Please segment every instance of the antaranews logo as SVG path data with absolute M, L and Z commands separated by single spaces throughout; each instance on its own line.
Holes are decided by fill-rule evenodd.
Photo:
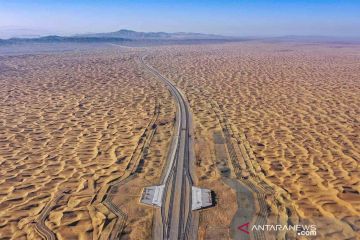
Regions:
M 316 225 L 269 225 L 271 224 L 263 225 L 252 225 L 250 228 L 250 223 L 248 222 L 239 226 L 238 229 L 246 234 L 250 234 L 250 232 L 257 231 L 294 231 L 300 236 L 316 236 L 317 234 L 316 229 Z
M 246 223 L 241 225 L 237 228 L 247 234 L 249 234 L 248 228 L 250 223 L 248 222 Z

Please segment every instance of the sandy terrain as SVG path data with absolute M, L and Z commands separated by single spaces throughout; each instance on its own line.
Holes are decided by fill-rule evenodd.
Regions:
M 216 158 L 213 136 L 215 132 L 228 127 L 235 152 L 247 152 L 246 156 L 239 160 L 241 169 L 246 165 L 251 176 L 249 180 L 270 190 L 257 194 L 262 196 L 270 213 L 276 220 L 267 219 L 268 223 L 272 221 L 283 223 L 314 223 L 317 227 L 317 239 L 360 239 L 360 173 L 359 169 L 360 147 L 359 135 L 360 131 L 360 46 L 348 44 L 317 44 L 244 42 L 220 45 L 169 46 L 160 48 L 149 57 L 149 62 L 168 78 L 173 80 L 186 93 L 195 116 L 196 128 L 199 185 L 207 187 L 217 191 L 218 204 L 215 208 L 203 210 L 200 219 L 200 238 L 206 238 L 213 233 L 225 232 L 223 237 L 227 238 L 231 235 L 229 227 L 236 209 L 232 209 L 234 205 L 235 193 L 226 187 L 215 164 Z
M 217 206 L 200 211 L 199 239 L 219 239 L 238 238 L 237 225 L 249 220 L 253 224 L 267 223 L 280 224 L 312 223 L 317 225 L 317 239 L 360 239 L 360 173 L 359 168 L 360 150 L 360 45 L 243 42 L 239 43 L 151 47 L 147 61 L 169 79 L 173 80 L 186 95 L 194 116 L 196 164 L 196 186 L 212 189 L 216 194 Z M 175 109 L 173 100 L 163 84 L 142 69 L 136 61 L 137 52 L 128 48 L 113 47 L 89 52 L 84 51 L 34 55 L 0 56 L 0 239 L 39 239 L 53 235 L 60 239 L 108 239 L 122 233 L 122 239 L 150 239 L 154 209 L 139 203 L 142 188 L 159 182 L 172 133 Z M 248 219 L 241 208 L 250 210 L 245 214 L 259 214 L 257 220 Z M 291 234 L 280 232 L 274 239 L 291 238 Z M 245 202 L 252 196 L 257 202 Z
M 146 75 L 136 62 L 133 53 L 122 51 L 114 47 L 108 51 L 96 52 L 62 53 L 43 55 L 4 56 L 0 58 L 0 239 L 40 239 L 42 234 L 49 230 L 59 239 L 106 239 L 114 226 L 119 225 L 115 212 L 109 210 L 105 205 L 105 197 L 110 185 L 126 175 L 137 172 L 132 179 L 137 185 L 137 190 L 132 189 L 126 200 L 131 199 L 131 205 L 119 206 L 126 208 L 125 215 L 128 219 L 125 231 L 134 239 L 146 238 L 151 233 L 151 229 L 143 227 L 151 225 L 152 209 L 141 206 L 138 202 L 141 186 L 154 182 L 159 178 L 166 149 L 172 127 L 174 109 L 170 94 L 156 79 Z M 148 148 L 146 156 L 140 154 L 142 146 Z M 113 201 L 117 201 L 122 190 L 116 189 L 120 194 L 114 194 Z

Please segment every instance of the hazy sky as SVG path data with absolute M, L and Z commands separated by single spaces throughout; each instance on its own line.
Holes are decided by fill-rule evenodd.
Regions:
M 360 0 L 287 0 L 273 0 L 205 1 L 199 0 L 189 1 L 154 1 L 120 0 L 116 1 L 104 0 L 100 1 L 80 0 L 0 0 L 0 38 L 14 31 L 38 34 L 66 34 L 115 31 L 124 28 L 139 31 L 161 31 L 174 32 L 181 31 L 211 33 L 241 36 L 259 35 L 263 36 L 276 35 L 313 35 L 360 36 Z

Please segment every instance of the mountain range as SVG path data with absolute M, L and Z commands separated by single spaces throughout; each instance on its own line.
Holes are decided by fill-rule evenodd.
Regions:
M 230 38 L 218 35 L 210 34 L 195 33 L 179 32 L 174 33 L 158 32 L 140 32 L 124 29 L 118 31 L 105 33 L 99 33 L 79 34 L 71 36 L 61 36 L 53 35 L 40 37 L 26 38 L 20 38 L 0 39 L 0 43 L 40 43 L 63 42 L 79 42 L 83 43 L 96 42 L 113 42 L 136 41 L 141 41 L 146 40 L 155 41 L 178 40 L 215 40 L 228 39 Z
M 177 32 L 173 33 L 161 32 L 139 32 L 131 30 L 123 29 L 118 31 L 106 33 L 102 33 L 86 34 L 77 35 L 75 36 L 82 37 L 103 37 L 120 38 L 136 40 L 141 39 L 150 39 L 154 40 L 155 39 L 164 40 L 169 39 L 173 40 L 186 39 L 222 39 L 229 38 L 220 35 L 185 32 Z

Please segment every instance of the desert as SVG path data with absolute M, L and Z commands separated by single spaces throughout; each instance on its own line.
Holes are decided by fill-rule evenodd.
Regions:
M 197 157 L 199 164 L 197 168 L 200 186 L 225 189 L 221 171 L 217 166 L 220 157 L 216 153 L 218 146 L 213 136 L 222 130 L 225 137 L 227 131 L 236 148 L 239 148 L 238 159 L 244 158 L 244 168 L 250 171 L 250 177 L 258 188 L 265 188 L 264 192 L 256 195 L 258 199 L 264 198 L 266 206 L 257 210 L 259 214 L 266 212 L 268 224 L 274 217 L 278 222 L 314 222 L 317 226 L 317 239 L 358 239 L 360 215 L 359 210 L 359 142 L 359 103 L 360 99 L 359 66 L 360 49 L 358 44 L 324 43 L 244 42 L 224 45 L 192 46 L 179 46 L 162 48 L 154 54 L 151 63 L 169 78 L 174 80 L 186 93 L 195 117 L 195 126 L 198 150 Z M 206 232 L 212 233 L 227 232 L 227 237 L 235 237 L 228 228 L 233 218 L 234 213 L 233 206 L 234 196 L 227 191 L 218 191 L 218 205 L 213 209 L 204 210 L 200 217 L 203 221 L 199 228 L 205 239 L 210 239 Z M 278 235 L 274 238 L 285 237 Z
M 360 1 L 320 0 L 273 1 L 265 0 L 239 1 L 139 1 L 89 1 L 10 0 L 0 2 L 0 240 L 281 240 L 360 240 Z
M 158 79 L 157 73 L 169 80 L 182 92 L 190 108 L 194 142 L 193 185 L 212 190 L 215 195 L 214 206 L 196 211 L 197 239 L 244 239 L 237 227 L 246 222 L 253 224 L 316 224 L 316 239 L 358 239 L 360 235 L 360 173 L 359 169 L 360 129 L 360 44 L 316 43 L 277 41 L 239 41 L 219 43 L 193 43 L 146 46 L 124 46 L 120 44 L 106 44 L 92 48 L 87 46 L 75 51 L 52 51 L 0 56 L 0 120 L 0 239 L 152 239 L 157 210 L 139 202 L 145 187 L 158 185 L 163 177 L 176 131 L 179 111 L 173 95 L 168 86 Z M 290 231 L 280 231 L 272 234 L 254 233 L 250 239 L 300 239 Z M 153 73 L 142 64 L 141 58 L 154 68 Z
M 96 239 L 117 221 L 116 215 L 106 207 L 103 198 L 111 183 L 118 180 L 130 171 L 139 171 L 142 181 L 155 181 L 158 173 L 157 169 L 163 164 L 163 152 L 158 150 L 167 144 L 173 108 L 171 99 L 165 88 L 150 76 L 146 77 L 138 67 L 132 53 L 118 48 L 112 48 L 101 53 L 85 51 L 78 54 L 66 53 L 9 56 L 1 57 L 1 149 L 0 153 L 1 165 L 1 207 L 0 239 L 38 239 L 54 236 L 58 239 Z M 139 150 L 145 144 L 153 146 L 147 157 L 152 160 L 143 163 L 143 168 L 139 170 Z M 150 215 L 151 210 L 134 205 L 135 210 Z M 151 220 L 144 218 L 132 220 L 135 226 Z M 158 132 L 154 133 L 150 123 L 158 123 Z M 133 198 L 142 192 L 132 192 Z M 102 239 L 107 238 L 105 232 Z M 136 235 L 136 230 L 131 233 Z

